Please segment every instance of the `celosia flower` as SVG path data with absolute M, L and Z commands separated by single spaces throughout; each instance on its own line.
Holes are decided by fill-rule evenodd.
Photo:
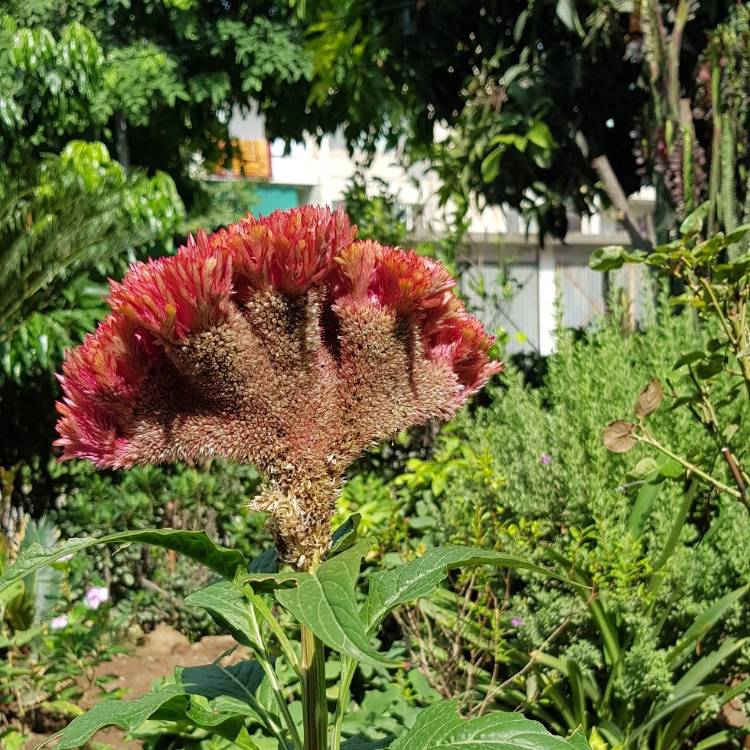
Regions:
M 107 586 L 93 586 L 86 590 L 84 597 L 84 601 L 89 608 L 95 610 L 99 608 L 99 606 L 109 600 L 109 592 Z
M 334 502 L 344 471 L 366 447 L 413 425 L 449 417 L 502 366 L 487 359 L 491 339 L 453 293 L 453 278 L 439 262 L 394 248 L 358 241 L 344 213 L 306 206 L 259 219 L 249 217 L 211 236 L 199 235 L 173 257 L 133 265 L 121 283 L 113 283 L 109 299 L 111 313 L 64 362 L 58 428 L 64 457 L 87 457 L 101 467 L 121 468 L 137 464 L 202 460 L 214 456 L 255 464 L 266 476 L 266 489 L 255 505 L 269 512 L 271 526 L 285 558 L 301 567 L 328 548 Z
M 69 619 L 67 615 L 61 614 L 51 619 L 49 623 L 50 630 L 55 631 L 61 630 L 67 627 L 69 623 Z

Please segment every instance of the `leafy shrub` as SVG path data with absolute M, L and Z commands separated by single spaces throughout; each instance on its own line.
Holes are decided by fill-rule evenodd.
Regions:
M 664 730 L 690 667 L 698 665 L 690 706 L 665 736 L 674 742 L 680 733 L 694 731 L 717 715 L 716 700 L 708 711 L 706 679 L 721 674 L 728 689 L 732 675 L 741 675 L 749 663 L 738 639 L 748 635 L 743 586 L 750 575 L 745 540 L 750 530 L 748 514 L 735 500 L 703 486 L 686 502 L 687 483 L 683 466 L 671 460 L 655 460 L 644 445 L 625 456 L 608 452 L 600 439 L 604 425 L 631 412 L 639 389 L 653 377 L 672 383 L 674 362 L 713 336 L 711 324 L 701 326 L 691 310 L 676 316 L 666 304 L 658 306 L 641 332 L 623 331 L 618 310 L 582 338 L 563 332 L 540 389 L 526 387 L 521 373 L 511 369 L 488 408 L 466 414 L 441 434 L 432 460 L 414 460 L 392 484 L 401 501 L 401 542 L 416 552 L 425 544 L 460 542 L 527 556 L 581 582 L 586 589 L 521 575 L 462 579 L 458 595 L 422 605 L 401 621 L 428 659 L 421 664 L 439 688 L 442 675 L 453 673 L 457 679 L 445 689 L 459 693 L 477 711 L 497 701 L 529 710 L 558 731 L 582 723 L 612 745 Z M 675 452 L 699 462 L 716 454 L 716 445 L 685 408 L 672 396 L 650 419 L 650 429 Z M 687 629 L 702 616 L 704 624 L 697 651 L 670 658 L 679 640 L 691 642 Z M 748 425 L 740 425 L 736 445 L 747 445 Z M 736 400 L 724 406 L 738 415 L 745 403 Z M 617 658 L 608 650 L 608 636 L 617 641 Z M 662 707 L 667 718 L 647 724 Z M 706 614 L 727 596 L 720 613 Z

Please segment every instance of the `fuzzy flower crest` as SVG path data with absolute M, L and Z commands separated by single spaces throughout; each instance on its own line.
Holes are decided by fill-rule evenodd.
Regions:
M 267 488 L 258 505 L 269 511 L 272 527 L 288 559 L 297 562 L 326 548 L 334 499 L 344 470 L 370 445 L 413 425 L 449 417 L 502 366 L 487 357 L 492 340 L 467 312 L 453 291 L 454 281 L 442 264 L 411 252 L 355 239 L 356 230 L 341 211 L 305 207 L 258 218 L 249 217 L 212 235 L 193 238 L 175 256 L 133 265 L 121 283 L 113 282 L 108 300 L 112 313 L 64 361 L 57 443 L 65 458 L 83 457 L 102 467 L 124 468 L 137 464 L 203 460 L 216 455 L 256 465 L 267 477 Z

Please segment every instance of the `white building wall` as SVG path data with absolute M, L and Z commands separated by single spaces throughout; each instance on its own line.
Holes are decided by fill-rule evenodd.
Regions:
M 544 248 L 539 247 L 536 226 L 525 226 L 516 212 L 498 207 L 474 208 L 469 215 L 470 222 L 465 251 L 471 274 L 481 274 L 489 285 L 506 264 L 511 268 L 510 277 L 515 278 L 516 294 L 512 300 L 497 300 L 493 310 L 485 304 L 481 314 L 490 328 L 500 326 L 520 335 L 510 349 L 534 350 L 543 355 L 553 352 L 557 299 L 563 302 L 563 323 L 567 326 L 585 326 L 604 310 L 602 275 L 589 269 L 587 259 L 596 248 L 610 244 L 629 244 L 629 240 L 612 216 L 602 213 L 581 217 L 562 243 L 547 239 Z M 340 204 L 350 180 L 364 160 L 363 155 L 349 155 L 342 136 L 324 136 L 318 143 L 312 138 L 289 145 L 277 140 L 271 143 L 272 169 L 271 183 L 297 187 L 304 202 L 334 207 Z M 367 178 L 383 180 L 404 207 L 415 207 L 422 217 L 423 224 L 415 229 L 415 239 L 434 238 L 440 231 L 450 206 L 440 207 L 438 199 L 439 180 L 422 164 L 406 169 L 395 152 L 378 152 L 364 172 Z M 261 115 L 252 112 L 249 116 L 234 116 L 230 123 L 230 136 L 237 138 L 264 139 L 265 131 Z M 644 230 L 653 231 L 653 193 L 645 190 L 632 198 L 633 209 Z M 637 287 L 629 276 L 630 292 Z M 475 295 L 467 288 L 469 298 Z

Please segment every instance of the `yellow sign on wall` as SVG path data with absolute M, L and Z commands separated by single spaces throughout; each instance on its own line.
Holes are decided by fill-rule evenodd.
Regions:
M 272 175 L 270 145 L 268 141 L 264 139 L 247 140 L 243 139 L 232 140 L 232 152 L 230 158 L 231 169 L 227 169 L 223 164 L 217 169 L 217 173 L 226 176 L 242 177 L 263 180 L 269 180 Z

